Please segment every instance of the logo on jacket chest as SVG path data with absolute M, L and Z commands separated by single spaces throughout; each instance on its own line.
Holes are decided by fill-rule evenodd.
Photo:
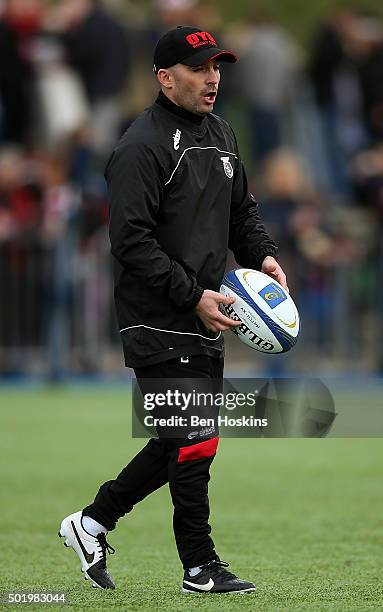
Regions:
M 181 137 L 181 130 L 177 129 L 175 133 L 173 134 L 174 150 L 178 150 Z
M 221 159 L 226 176 L 231 179 L 233 176 L 233 168 L 230 162 L 230 158 L 228 157 L 222 157 L 219 159 Z

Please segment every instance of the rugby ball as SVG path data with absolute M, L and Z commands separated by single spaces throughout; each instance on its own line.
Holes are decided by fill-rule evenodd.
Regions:
M 300 321 L 297 309 L 291 297 L 278 282 L 264 273 L 250 269 L 238 269 L 226 273 L 219 291 L 224 295 L 237 298 L 234 304 L 229 305 L 221 304 L 222 312 L 234 320 L 241 321 L 241 325 L 231 329 L 237 335 L 239 339 L 252 348 L 265 353 L 282 353 L 291 349 L 296 343 L 300 328 Z

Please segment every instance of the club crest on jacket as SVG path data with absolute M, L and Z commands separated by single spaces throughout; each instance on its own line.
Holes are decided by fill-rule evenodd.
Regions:
M 226 176 L 231 179 L 233 176 L 233 168 L 229 160 L 231 159 L 228 157 L 222 157 L 220 158 L 223 163 L 223 166 Z

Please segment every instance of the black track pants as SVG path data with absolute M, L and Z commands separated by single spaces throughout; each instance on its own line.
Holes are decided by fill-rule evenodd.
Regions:
M 164 438 L 158 429 L 159 439 L 150 439 L 147 444 L 120 473 L 115 480 L 110 480 L 102 485 L 93 503 L 84 509 L 83 513 L 93 518 L 110 530 L 114 529 L 119 518 L 131 511 L 134 505 L 168 482 L 174 507 L 173 524 L 177 547 L 181 561 L 185 568 L 197 566 L 216 558 L 213 541 L 210 537 L 208 487 L 210 466 L 214 458 L 218 441 L 218 429 L 212 432 L 189 438 Z M 148 392 L 149 379 L 167 379 L 162 390 L 165 394 L 171 379 L 178 379 L 174 384 L 183 391 L 190 392 L 195 386 L 197 380 L 203 381 L 203 388 L 216 392 L 222 391 L 223 360 L 200 355 L 166 361 L 156 365 L 134 369 L 142 393 Z M 156 380 L 156 389 L 161 388 L 161 382 Z

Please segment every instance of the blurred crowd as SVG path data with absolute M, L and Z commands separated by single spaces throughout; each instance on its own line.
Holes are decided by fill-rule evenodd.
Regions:
M 305 322 L 305 335 L 311 354 L 332 357 L 340 350 L 352 361 L 360 358 L 365 343 L 366 368 L 379 371 L 383 369 L 382 335 L 379 315 L 383 301 L 381 285 L 383 258 L 380 235 L 383 224 L 383 21 L 376 15 L 349 8 L 336 8 L 306 36 L 308 42 L 304 46 L 267 11 L 253 9 L 235 22 L 223 24 L 219 11 L 198 0 L 156 0 L 143 8 L 122 0 L 57 0 L 0 0 L 0 371 L 22 368 L 19 356 L 11 366 L 13 350 L 28 347 L 46 347 L 57 371 L 69 364 L 56 355 L 70 349 L 78 336 L 82 336 L 82 355 L 78 369 L 97 368 L 103 344 L 117 341 L 110 286 L 111 267 L 107 255 L 107 227 L 108 211 L 103 170 L 114 143 L 139 112 L 152 102 L 158 88 L 151 72 L 152 49 L 162 32 L 179 24 L 198 25 L 219 34 L 220 43 L 238 54 L 240 63 L 222 69 L 221 94 L 216 108 L 235 128 L 246 165 L 252 191 L 260 203 L 262 217 L 280 247 L 280 258 L 288 272 L 289 282 Z M 363 327 L 363 335 L 355 340 L 350 332 L 357 325 Z M 98 343 L 94 339 L 102 328 L 104 334 Z

